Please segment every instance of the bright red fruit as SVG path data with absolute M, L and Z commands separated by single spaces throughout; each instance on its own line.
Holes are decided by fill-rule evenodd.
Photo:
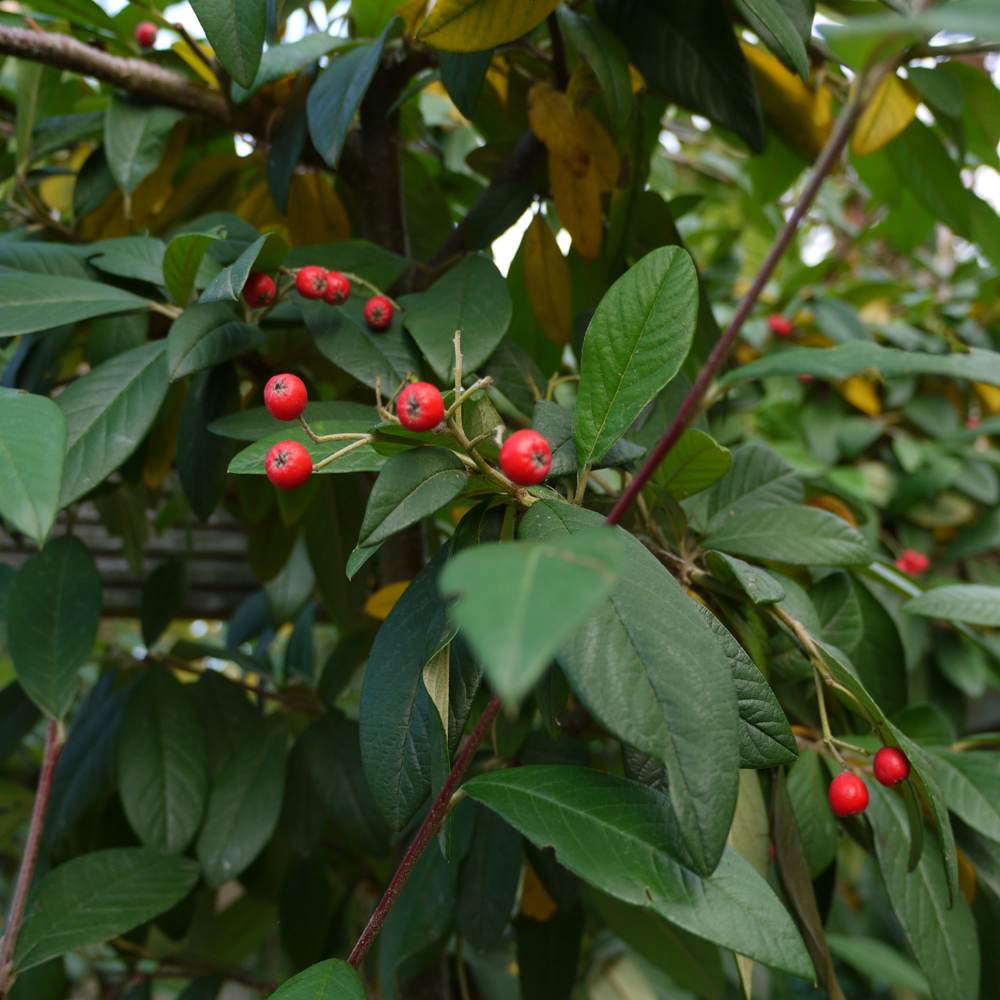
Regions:
M 138 24 L 135 30 L 135 38 L 140 47 L 147 49 L 152 48 L 155 42 L 157 35 L 157 29 L 156 25 L 148 21 L 143 21 Z
M 274 300 L 276 293 L 276 285 L 273 279 L 268 274 L 261 272 L 252 272 L 247 280 L 242 291 L 242 296 L 247 305 L 254 309 L 262 308 L 271 304 Z
M 444 404 L 441 392 L 434 386 L 426 382 L 416 382 L 406 386 L 399 395 L 396 408 L 398 417 L 404 428 L 420 432 L 430 430 L 440 423 L 444 414 Z
M 376 331 L 384 331 L 390 326 L 394 311 L 392 304 L 386 296 L 376 295 L 369 299 L 364 308 L 364 317 L 369 326 Z
M 512 482 L 523 486 L 534 485 L 543 481 L 547 475 L 551 466 L 551 449 L 545 438 L 535 430 L 522 429 L 511 435 L 502 446 L 499 457 L 501 469 Z
M 981 419 L 975 414 L 970 414 L 965 421 L 965 427 L 968 429 L 974 429 L 978 427 Z
M 830 784 L 828 796 L 831 809 L 837 816 L 842 817 L 859 814 L 866 810 L 869 800 L 869 794 L 866 786 L 862 779 L 850 771 L 844 771 L 837 775 Z
M 910 548 L 902 550 L 895 562 L 896 568 L 907 575 L 916 576 L 926 572 L 930 564 L 929 558 L 926 554 Z
M 905 755 L 897 749 L 892 747 L 882 747 L 875 755 L 873 763 L 873 769 L 875 777 L 882 785 L 891 786 L 899 783 L 908 777 L 910 770 L 910 765 Z
M 322 266 L 310 265 L 299 269 L 296 275 L 296 290 L 305 298 L 314 300 L 323 298 L 327 290 L 327 272 Z
M 788 337 L 793 333 L 794 329 L 792 322 L 784 316 L 777 313 L 768 316 L 768 324 L 771 332 L 780 337 Z
M 313 466 L 312 460 L 306 448 L 299 442 L 288 440 L 276 444 L 269 449 L 265 461 L 266 474 L 271 483 L 279 489 L 292 490 L 304 484 L 312 472 Z
M 349 299 L 351 291 L 351 285 L 345 275 L 337 271 L 327 271 L 326 276 L 326 291 L 324 298 L 327 303 L 334 305 L 341 305 Z
M 283 373 L 271 377 L 266 384 L 264 391 L 264 400 L 269 413 L 278 420 L 295 420 L 303 411 L 308 399 L 306 387 L 298 376 L 288 373 Z

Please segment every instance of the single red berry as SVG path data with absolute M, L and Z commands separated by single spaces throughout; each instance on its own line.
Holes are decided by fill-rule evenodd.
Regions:
M 341 305 L 349 299 L 351 292 L 351 285 L 345 275 L 337 271 L 328 271 L 325 276 L 327 285 L 324 300 L 331 305 Z
M 911 548 L 907 548 L 902 551 L 895 562 L 896 568 L 907 575 L 916 576 L 923 574 L 929 567 L 930 561 L 927 555 Z
M 389 326 L 393 316 L 393 305 L 387 297 L 380 295 L 376 295 L 369 299 L 364 308 L 364 317 L 370 328 L 376 331 L 385 331 Z
M 545 438 L 535 430 L 523 429 L 517 431 L 506 440 L 501 448 L 499 458 L 502 471 L 514 483 L 525 486 L 538 484 L 545 479 L 551 466 L 551 449 Z
M 798 375 L 798 381 L 803 384 L 811 384 L 814 380 L 814 376 L 810 374 L 806 373 L 802 373 Z
M 254 309 L 262 308 L 271 304 L 274 300 L 276 293 L 276 285 L 273 279 L 268 274 L 261 272 L 253 272 L 249 276 L 244 286 L 242 296 L 247 305 Z
M 828 796 L 831 809 L 837 816 L 842 817 L 863 813 L 867 807 L 869 800 L 869 794 L 866 786 L 862 779 L 850 771 L 844 771 L 837 775 L 830 784 Z
M 981 419 L 975 414 L 971 414 L 966 418 L 965 425 L 966 429 L 974 429 L 978 427 Z
M 140 47 L 146 49 L 152 48 L 155 43 L 157 35 L 157 29 L 156 25 L 148 21 L 141 21 L 135 29 L 135 38 Z
M 779 313 L 775 313 L 768 316 L 768 324 L 771 332 L 780 337 L 789 337 L 793 332 L 794 328 L 792 322 L 784 316 Z
M 284 421 L 296 419 L 303 411 L 308 399 L 306 387 L 298 376 L 288 373 L 283 373 L 271 377 L 265 385 L 264 394 L 265 404 L 271 416 Z
M 906 779 L 910 771 L 910 765 L 905 755 L 896 748 L 886 746 L 881 748 L 875 755 L 873 763 L 873 770 L 876 778 L 883 786 L 892 786 Z
M 310 265 L 299 269 L 296 275 L 296 290 L 305 298 L 314 300 L 323 298 L 327 290 L 327 272 L 322 266 Z
M 401 424 L 408 429 L 420 432 L 432 429 L 440 423 L 444 414 L 444 404 L 441 392 L 434 386 L 426 382 L 416 382 L 406 386 L 400 394 L 397 403 L 397 414 Z
M 312 472 L 313 466 L 311 457 L 307 449 L 297 441 L 287 440 L 276 444 L 269 449 L 265 461 L 266 474 L 271 483 L 281 490 L 293 490 L 304 484 Z

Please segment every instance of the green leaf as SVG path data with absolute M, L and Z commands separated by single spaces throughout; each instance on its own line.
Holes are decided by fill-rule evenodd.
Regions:
M 935 1000 L 964 1000 L 979 994 L 979 951 L 976 930 L 968 905 L 961 893 L 950 898 L 938 840 L 928 835 L 923 854 L 915 870 L 908 873 L 906 852 L 899 847 L 907 842 L 907 822 L 903 804 L 894 793 L 870 782 L 871 800 L 869 808 L 879 865 L 892 906 L 918 962 L 927 978 Z
M 912 962 L 883 941 L 858 935 L 834 934 L 827 934 L 827 942 L 832 953 L 839 959 L 849 965 L 876 984 L 882 984 L 924 995 L 930 995 L 930 987 L 926 978 Z
M 789 770 L 787 788 L 808 866 L 811 878 L 816 879 L 827 869 L 835 858 L 838 846 L 838 832 L 837 821 L 829 806 L 827 793 L 830 777 L 819 754 L 812 749 L 802 748 L 798 759 Z
M 183 307 L 188 304 L 195 286 L 195 282 L 206 251 L 211 244 L 221 238 L 218 234 L 194 232 L 181 234 L 173 238 L 167 246 L 163 259 L 162 270 L 166 287 L 175 303 Z
M 189 686 L 181 684 L 166 670 L 151 665 L 128 702 L 118 744 L 118 785 L 123 808 L 130 824 L 145 845 L 172 854 L 181 853 L 193 839 L 204 814 L 208 793 L 208 768 L 207 743 Z
M 671 800 L 693 864 L 706 873 L 712 870 L 721 855 L 736 803 L 739 756 L 738 738 L 739 720 L 730 660 L 711 627 L 671 575 L 640 542 L 620 529 L 615 529 L 628 552 L 629 572 L 618 581 L 609 597 L 559 652 L 558 660 L 574 692 L 595 718 L 612 733 L 665 764 L 670 787 L 676 791 Z M 556 501 L 535 502 L 521 522 L 519 533 L 522 539 L 554 542 L 601 525 L 602 519 L 593 512 Z
M 762 569 L 737 558 L 718 552 L 708 552 L 706 561 L 713 574 L 724 582 L 735 583 L 754 604 L 772 604 L 780 602 L 785 596 L 784 588 L 775 578 Z
M 145 309 L 149 304 L 148 300 L 109 285 L 67 276 L 55 280 L 47 274 L 7 271 L 0 274 L 0 336 L 12 336 L 69 325 L 84 319 Z
M 288 251 L 288 246 L 280 236 L 274 233 L 265 233 L 248 246 L 232 264 L 222 269 L 205 289 L 199 299 L 198 303 L 209 303 L 239 300 L 244 286 L 251 272 L 273 270 L 285 261 Z
M 397 23 L 397 19 L 393 18 L 375 41 L 334 56 L 329 65 L 319 76 L 310 89 L 307 100 L 307 114 L 310 135 L 318 151 L 328 165 L 335 168 L 339 161 L 348 131 L 381 61 L 385 42 Z
M 149 574 L 144 583 L 140 600 L 140 619 L 143 643 L 147 648 L 152 647 L 179 611 L 187 594 L 188 586 L 188 565 L 186 560 L 175 556 L 164 560 Z
M 213 434 L 240 441 L 255 441 L 275 431 L 276 421 L 263 405 L 227 414 L 214 420 L 208 428 Z M 370 428 L 375 417 L 372 407 L 365 404 L 341 400 L 315 401 L 307 403 L 303 415 L 310 424 L 337 421 L 359 428 L 361 432 Z
M 66 424 L 61 409 L 51 400 L 44 396 L 0 388 L 0 462 L 4 470 L 0 483 L 0 516 L 40 546 L 44 543 L 58 512 L 66 438 Z
M 693 428 L 685 431 L 654 473 L 654 482 L 668 490 L 676 500 L 682 500 L 706 489 L 727 473 L 732 463 L 732 452 L 721 446 L 707 433 Z
M 191 5 L 215 54 L 227 72 L 238 85 L 248 88 L 253 84 L 261 59 L 267 21 L 267 5 L 256 0 L 192 0 Z
M 809 64 L 806 49 L 801 36 L 779 0 L 736 0 L 736 7 L 746 20 L 748 25 L 775 54 L 788 66 L 807 81 L 809 76 Z
M 319 444 L 313 442 L 302 428 L 296 425 L 290 425 L 276 430 L 239 452 L 231 461 L 228 468 L 229 474 L 244 474 L 265 475 L 265 456 L 272 445 L 282 441 L 291 440 L 299 442 L 309 451 L 314 463 L 332 453 L 331 443 Z M 318 470 L 318 474 L 328 474 L 364 471 L 372 472 L 380 470 L 386 462 L 385 458 L 369 446 L 365 446 Z M 371 427 L 371 419 L 345 419 L 310 421 L 313 431 L 319 435 L 335 433 L 367 433 Z
M 157 285 L 164 285 L 163 266 L 165 247 L 160 240 L 147 237 L 124 237 L 119 239 L 107 240 L 94 245 L 92 249 L 100 251 L 88 257 L 88 263 L 102 272 L 125 278 L 143 281 Z
M 149 105 L 134 103 L 124 98 L 115 96 L 106 111 L 104 134 L 104 147 L 110 172 L 118 186 L 128 195 L 159 165 L 171 130 L 184 116 L 183 112 L 160 105 Z
M 631 80 L 628 70 L 629 58 L 623 44 L 596 19 L 572 11 L 569 7 L 562 5 L 558 9 L 559 23 L 568 40 L 590 67 L 596 77 L 601 89 L 601 96 L 612 122 L 618 126 L 623 126 L 629 119 L 633 103 Z
M 941 787 L 950 810 L 975 829 L 994 840 L 1000 841 L 1000 767 L 996 754 L 980 752 L 956 752 L 935 748 L 929 751 L 934 765 L 934 773 Z
M 535 684 L 556 652 L 606 599 L 625 568 L 626 549 L 616 533 L 603 527 L 551 543 L 529 542 L 479 545 L 459 553 L 446 567 L 439 583 L 445 596 L 458 598 L 449 611 L 482 661 L 488 679 L 507 704 L 517 703 Z
M 216 365 L 263 346 L 265 337 L 259 326 L 236 320 L 231 307 L 223 302 L 214 302 L 210 304 L 190 306 L 172 323 L 167 340 L 167 365 L 172 381 L 193 373 Z
M 164 341 L 156 341 L 117 355 L 71 383 L 57 399 L 67 422 L 67 447 L 60 504 L 65 505 L 76 500 L 91 490 L 127 459 L 143 439 L 157 414 L 169 384 Z
M 269 1000 L 367 1000 L 363 984 L 355 971 L 347 962 L 337 959 L 328 959 L 306 969 L 287 981 L 269 996 Z
M 438 51 L 437 58 L 442 82 L 455 106 L 467 118 L 472 118 L 490 66 L 494 51 L 491 47 L 479 52 L 456 52 Z
M 925 617 L 943 618 L 952 621 L 985 626 L 1000 626 L 1000 587 L 971 584 L 955 584 L 932 589 L 908 601 L 903 607 L 906 612 Z
M 551 401 L 539 400 L 534 405 L 532 427 L 544 436 L 549 444 L 552 454 L 552 462 L 548 477 L 552 478 L 577 472 L 577 458 L 573 435 L 573 416 L 572 411 Z M 608 453 L 594 462 L 595 467 L 628 465 L 643 456 L 645 449 L 623 438 L 613 446 Z
M 817 508 L 794 506 L 733 514 L 723 526 L 704 539 L 705 547 L 737 555 L 798 565 L 857 565 L 870 563 L 872 555 L 865 540 L 858 531 L 834 514 Z
M 684 851 L 671 839 L 667 798 L 649 788 L 602 772 L 578 767 L 546 765 L 529 766 L 477 776 L 463 786 L 467 795 L 494 810 L 540 848 L 552 846 L 560 863 L 595 887 L 627 903 L 648 907 L 683 929 L 773 967 L 804 978 L 811 977 L 811 963 L 790 917 L 764 880 L 733 849 L 726 849 L 714 874 L 704 879 L 681 866 L 676 859 Z
M 445 383 L 453 381 L 454 359 L 454 335 L 457 330 L 462 333 L 463 372 L 475 372 L 486 362 L 500 342 L 510 323 L 512 307 L 505 280 L 490 259 L 477 253 L 468 257 L 438 280 L 427 292 L 401 298 L 405 325 L 437 376 Z
M 285 779 L 285 761 L 287 753 L 287 729 L 282 719 L 273 718 L 257 718 L 253 727 L 242 732 L 238 750 L 211 784 L 206 817 L 196 843 L 196 851 L 206 882 L 214 887 L 239 876 L 257 856 L 271 838 L 280 815 Z
M 64 863 L 44 876 L 34 892 L 17 944 L 13 963 L 15 972 L 23 972 L 53 957 L 110 940 L 148 921 L 173 907 L 193 888 L 198 878 L 198 866 L 188 859 L 163 855 L 144 847 L 127 847 L 99 851 L 82 855 Z
M 660 248 L 645 256 L 612 285 L 600 302 L 587 329 L 582 353 L 581 374 L 574 418 L 574 434 L 580 467 L 605 454 L 633 423 L 643 409 L 677 373 L 690 347 L 697 319 L 698 301 L 698 278 L 693 264 L 686 251 L 674 246 Z
M 243 103 L 252 94 L 268 84 L 287 76 L 299 73 L 333 50 L 354 45 L 354 40 L 317 31 L 295 41 L 272 45 L 264 52 L 252 84 L 246 88 L 237 83 L 233 83 L 232 96 L 235 103 Z
M 20 567 L 12 585 L 7 608 L 7 642 L 17 675 L 24 690 L 40 708 L 54 718 L 63 717 L 70 707 L 79 687 L 77 671 L 89 658 L 96 636 L 101 607 L 101 580 L 92 556 L 78 539 L 69 535 L 52 540 L 39 552 L 33 555 Z

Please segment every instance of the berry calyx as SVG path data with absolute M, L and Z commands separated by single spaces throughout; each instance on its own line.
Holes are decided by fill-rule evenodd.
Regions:
M 910 548 L 903 550 L 895 561 L 896 568 L 907 575 L 916 576 L 923 574 L 929 568 L 930 562 L 928 555 Z
M 434 386 L 426 382 L 416 382 L 406 386 L 399 395 L 396 408 L 400 423 L 407 429 L 420 432 L 430 430 L 440 423 L 444 415 L 444 404 L 441 392 Z
M 332 305 L 341 305 L 349 299 L 351 291 L 351 285 L 345 275 L 337 271 L 327 271 L 326 276 L 326 292 L 324 296 L 325 301 Z
M 142 21 L 136 26 L 134 36 L 139 46 L 144 49 L 152 48 L 155 43 L 158 31 L 156 25 L 148 21 Z
M 830 784 L 828 794 L 829 802 L 832 810 L 839 818 L 863 813 L 867 807 L 869 800 L 868 790 L 862 779 L 850 771 L 844 771 L 837 775 Z
M 252 272 L 248 278 L 242 291 L 242 296 L 247 305 L 254 309 L 266 307 L 274 301 L 276 294 L 276 284 L 271 276 L 262 272 Z
M 305 385 L 298 376 L 288 373 L 283 373 L 271 377 L 265 385 L 264 394 L 265 404 L 271 416 L 283 421 L 294 420 L 303 412 L 308 399 L 308 395 Z
M 499 454 L 500 465 L 503 472 L 513 483 L 524 486 L 534 485 L 543 481 L 547 475 L 551 466 L 551 449 L 545 438 L 535 430 L 524 429 L 514 432 L 504 443 Z
M 296 289 L 304 298 L 315 300 L 323 298 L 327 290 L 327 272 L 322 266 L 309 265 L 299 269 L 296 275 Z
M 910 770 L 910 765 L 905 755 L 896 748 L 886 746 L 881 748 L 876 754 L 873 761 L 873 770 L 876 778 L 883 786 L 892 786 L 901 782 L 908 777 Z
M 312 460 L 306 448 L 297 441 L 289 440 L 277 443 L 270 448 L 265 459 L 265 466 L 267 477 L 272 484 L 281 490 L 293 490 L 304 484 L 312 472 L 313 466 Z
M 369 299 L 364 308 L 364 318 L 371 329 L 381 332 L 389 328 L 393 315 L 393 305 L 387 297 L 380 295 L 376 295 Z
M 775 313 L 768 316 L 768 325 L 772 333 L 779 337 L 790 337 L 794 330 L 792 322 L 787 318 L 779 313 Z

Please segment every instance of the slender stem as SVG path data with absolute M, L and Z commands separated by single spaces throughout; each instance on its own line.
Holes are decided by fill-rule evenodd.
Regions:
M 50 720 L 47 728 L 41 768 L 24 851 L 19 868 L 7 925 L 0 949 L 0 1000 L 6 1000 L 12 984 L 10 974 L 16 945 L 22 923 L 35 868 L 47 809 L 51 793 L 55 768 L 64 743 L 64 730 L 60 721 Z
M 367 433 L 361 432 L 347 432 L 335 433 L 324 435 L 319 435 L 315 433 L 304 417 L 300 414 L 298 419 L 301 426 L 313 442 L 318 444 L 335 441 L 356 441 L 363 438 L 367 440 L 371 437 Z
M 418 830 L 377 906 L 348 958 L 348 962 L 355 968 L 359 966 L 380 931 L 389 912 L 425 849 L 435 835 L 447 815 L 451 798 L 468 768 L 480 743 L 486 734 L 500 708 L 500 700 L 495 694 L 490 700 L 469 737 L 459 752 L 453 766 Z
M 374 295 L 380 295 L 387 299 L 396 311 L 403 311 L 399 303 L 375 285 L 355 273 L 344 271 L 342 274 L 351 282 L 364 288 L 369 291 Z
M 446 420 L 458 411 L 468 396 L 493 384 L 493 378 L 490 376 L 485 376 L 472 383 L 468 388 L 462 389 L 456 389 L 455 399 L 450 407 L 446 410 L 444 416 Z
M 365 434 L 361 439 L 357 440 L 326 457 L 314 465 L 314 471 L 319 470 L 331 464 L 338 459 L 366 445 L 370 444 L 373 439 L 372 435 Z

